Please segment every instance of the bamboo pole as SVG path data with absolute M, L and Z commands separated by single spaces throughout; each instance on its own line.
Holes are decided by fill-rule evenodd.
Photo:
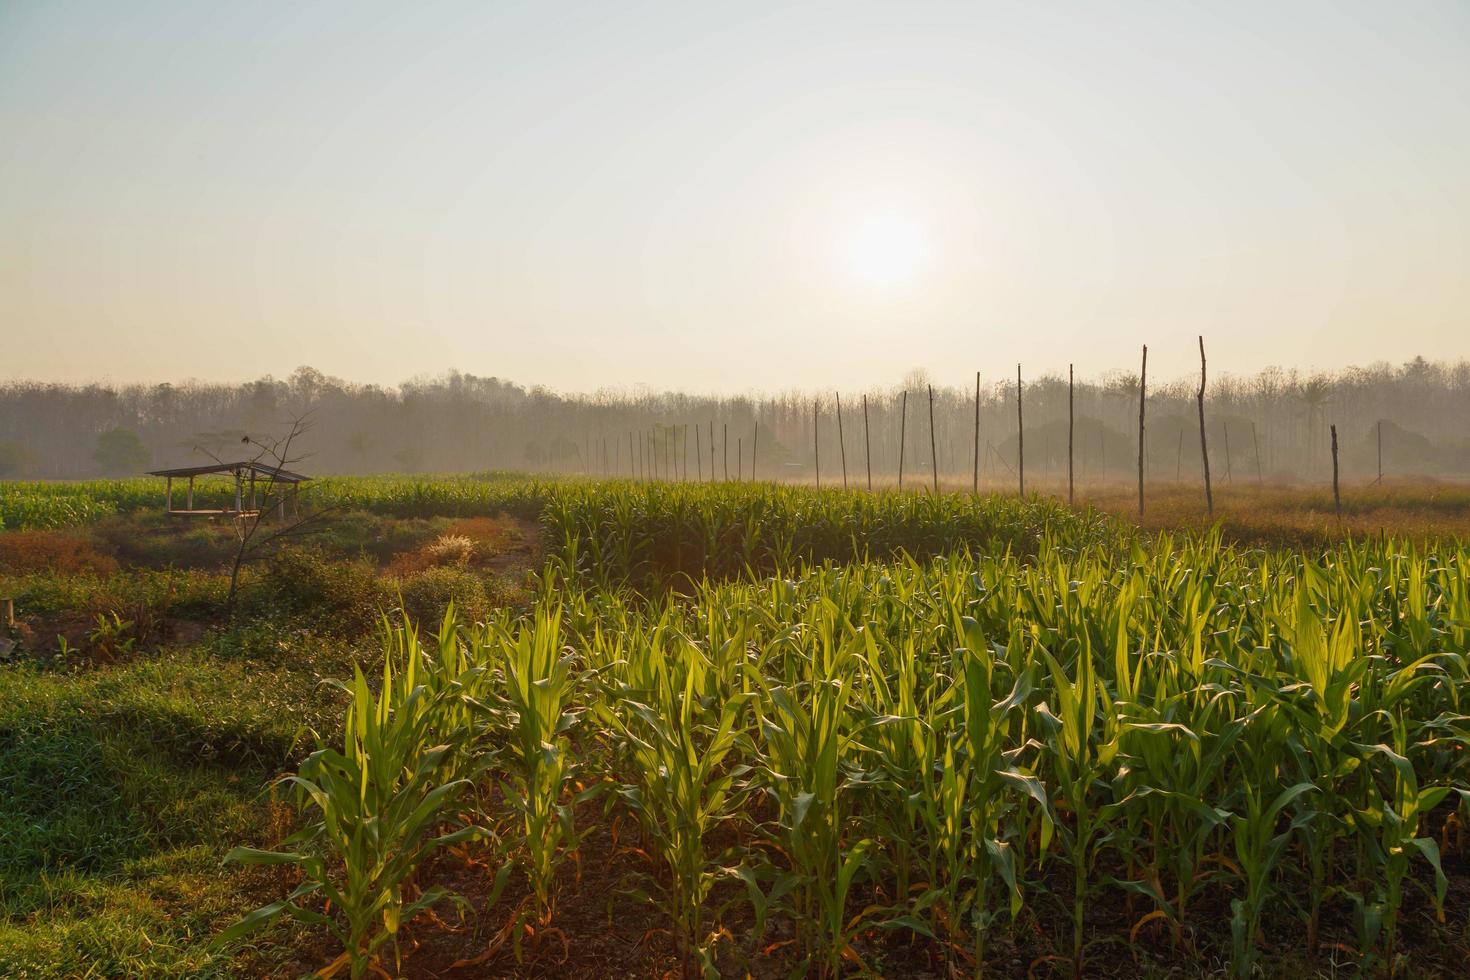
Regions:
M 1201 360 L 1201 377 L 1197 397 L 1204 479 L 1208 513 L 1213 517 L 1213 501 L 1206 436 L 1204 405 L 1204 399 L 1206 384 L 1206 362 L 1202 334 L 1199 338 L 1199 345 Z
M 1377 476 L 1376 483 L 1381 484 L 1383 477 L 1382 454 L 1382 421 L 1381 419 L 1376 422 L 1377 444 Z
M 814 448 L 814 465 L 816 484 L 817 489 L 821 488 L 820 475 L 819 431 L 818 400 L 814 399 L 814 409 L 813 414 L 814 424 L 813 428 Z
M 867 394 L 863 395 L 863 403 L 864 432 L 865 454 L 865 462 L 867 473 L 867 489 L 872 492 L 872 474 L 868 406 Z
M 840 397 L 840 391 L 836 395 L 836 412 L 839 435 L 839 444 L 841 461 L 843 484 L 844 489 L 848 489 L 848 480 L 845 453 L 845 441 L 843 431 L 843 426 Z
M 1018 396 L 1017 405 L 1018 429 L 1018 479 L 1019 493 L 1023 498 L 1025 494 L 1024 449 L 1023 392 L 1021 365 L 1017 366 L 1017 392 Z
M 932 383 L 928 386 L 929 404 L 929 414 L 931 441 L 931 464 L 933 493 L 938 494 L 938 480 L 937 449 L 934 416 L 934 397 Z
M 1330 426 L 1333 472 L 1333 491 L 1336 516 L 1340 523 L 1342 515 L 1339 481 L 1338 441 L 1336 427 L 1334 423 Z
M 1258 481 L 1258 486 L 1263 485 L 1262 467 L 1257 432 L 1256 420 L 1252 420 L 1251 425 L 1252 429 L 1253 445 Z
M 898 476 L 898 486 L 901 491 L 903 487 L 904 460 L 906 440 L 906 411 L 907 391 L 905 390 L 902 395 L 901 412 L 900 445 Z
M 1074 366 L 1069 364 L 1068 432 L 1068 494 L 1070 507 L 1075 507 L 1074 451 L 1075 414 L 1074 409 L 1075 388 L 1074 379 Z
M 978 494 L 979 457 L 980 443 L 980 397 L 981 375 L 977 370 L 974 403 L 973 467 L 972 478 L 972 494 Z
M 1143 345 L 1140 381 L 1139 418 L 1138 435 L 1138 509 L 1140 520 L 1145 512 L 1144 479 L 1145 420 L 1147 344 Z

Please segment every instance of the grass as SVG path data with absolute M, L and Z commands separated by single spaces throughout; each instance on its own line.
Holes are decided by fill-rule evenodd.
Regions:
M 270 776 L 304 756 L 303 734 L 328 719 L 339 702 L 309 674 L 193 654 L 144 661 L 78 674 L 49 672 L 18 664 L 0 670 L 0 974 L 17 977 L 230 975 L 229 961 L 204 951 L 204 940 L 256 902 L 269 883 L 259 874 L 220 871 L 221 849 L 278 832 L 261 794 Z

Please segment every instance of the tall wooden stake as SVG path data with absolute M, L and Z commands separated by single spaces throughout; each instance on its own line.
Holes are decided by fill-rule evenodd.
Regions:
M 1197 398 L 1203 467 L 1208 513 L 1213 517 L 1213 500 L 1206 437 L 1204 406 L 1204 398 L 1206 383 L 1206 362 L 1202 334 L 1199 338 L 1199 346 L 1201 358 L 1201 378 Z
M 710 419 L 708 431 L 710 446 L 710 468 L 711 472 L 710 481 L 711 483 L 715 482 L 716 477 L 715 458 L 715 442 L 713 436 L 713 421 Z
M 868 399 L 864 393 L 863 400 L 864 434 L 865 452 L 865 461 L 867 473 L 867 489 L 872 492 L 872 474 L 868 407 Z
M 751 474 L 752 481 L 756 481 L 756 464 L 758 444 L 758 420 L 753 425 L 752 467 Z
M 1182 482 L 1182 448 L 1184 432 L 1182 424 L 1179 433 L 1178 445 L 1176 455 L 1176 483 Z
M 1382 421 L 1380 418 L 1376 423 L 1377 439 L 1377 476 L 1376 483 L 1381 484 L 1383 478 L 1382 455 Z
M 1068 470 L 1069 506 L 1075 507 L 1074 454 L 1074 439 L 1075 425 L 1074 402 L 1075 397 L 1074 370 L 1073 364 L 1069 364 L 1068 433 Z
M 934 419 L 934 397 L 932 385 L 928 385 L 929 403 L 929 416 L 931 435 L 931 462 L 933 491 L 937 494 L 938 488 L 937 447 Z
M 974 405 L 974 433 L 972 487 L 972 494 L 978 494 L 978 487 L 980 440 L 980 395 L 981 375 L 977 370 Z
M 1018 364 L 1017 377 L 1018 445 L 1018 468 L 1019 494 L 1024 497 L 1025 493 L 1024 464 L 1024 439 L 1023 406 L 1022 402 L 1023 392 L 1021 365 Z
M 845 441 L 843 433 L 843 425 L 840 398 L 840 391 L 836 395 L 836 411 L 839 436 L 839 442 L 843 483 L 843 488 L 847 489 L 848 485 L 848 481 L 845 454 Z
M 1330 427 L 1333 470 L 1333 490 L 1336 515 L 1340 523 L 1342 515 L 1339 482 L 1338 443 L 1336 427 L 1333 423 Z
M 1146 380 L 1147 344 L 1143 345 L 1140 381 L 1140 393 L 1138 439 L 1138 508 L 1140 520 L 1145 512 L 1144 479 L 1145 417 L 1146 397 Z
M 1258 440 L 1256 423 L 1253 419 L 1251 423 L 1252 431 L 1254 456 L 1258 479 L 1258 486 L 1263 485 L 1262 466 Z
M 905 389 L 902 396 L 901 413 L 900 448 L 898 474 L 898 486 L 901 491 L 903 487 L 903 479 L 906 438 L 906 407 L 907 393 Z
M 737 481 L 742 480 L 743 466 L 743 436 L 737 439 L 737 472 L 736 477 Z
M 728 422 L 722 424 L 722 449 L 723 477 L 727 482 L 729 478 L 728 463 Z
M 817 489 L 821 488 L 820 476 L 819 433 L 818 401 L 814 398 L 814 426 L 813 430 L 814 442 L 814 467 Z
M 694 427 L 696 438 L 696 449 L 695 456 L 697 468 L 697 477 L 699 482 L 703 482 L 702 463 L 702 447 L 700 437 L 700 430 L 696 423 Z
M 1228 437 L 1228 416 L 1223 424 L 1222 429 L 1227 468 L 1226 474 L 1227 484 L 1233 483 L 1232 471 L 1233 467 L 1229 440 Z

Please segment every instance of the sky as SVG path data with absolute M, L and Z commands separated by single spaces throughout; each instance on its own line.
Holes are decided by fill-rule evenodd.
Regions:
M 1197 371 L 1196 334 L 1205 335 L 1212 372 L 1250 373 L 1270 364 L 1310 368 L 1470 356 L 1470 11 L 1464 0 L 1009 3 L 636 3 L 328 3 L 0 0 L 0 380 L 145 382 L 283 377 L 303 363 L 348 380 L 390 384 L 451 369 L 573 391 L 644 386 L 718 392 L 894 385 L 913 368 L 960 387 L 975 374 L 1133 371 L 1147 342 L 1151 377 Z

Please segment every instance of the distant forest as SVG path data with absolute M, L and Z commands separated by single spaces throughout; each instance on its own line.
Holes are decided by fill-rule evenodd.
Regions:
M 916 372 L 891 389 L 841 392 L 841 439 L 836 392 L 792 392 L 766 396 L 716 397 L 674 392 L 605 392 L 571 395 L 458 372 L 390 387 L 349 383 L 304 366 L 283 381 L 269 377 L 243 384 L 199 383 L 112 386 L 14 382 L 0 386 L 0 478 L 84 478 L 241 457 L 241 436 L 269 439 L 303 416 L 310 420 L 299 468 L 310 474 L 502 470 L 708 478 L 712 464 L 717 476 L 770 479 L 812 480 L 819 467 L 823 483 L 865 483 L 870 463 L 874 481 L 892 482 L 902 450 L 905 481 L 929 481 L 934 456 L 943 480 L 970 480 L 975 420 L 974 386 L 935 386 L 931 448 L 929 379 Z M 1380 364 L 1322 375 L 1270 368 L 1253 376 L 1210 379 L 1205 403 L 1211 471 L 1215 481 L 1331 478 L 1329 427 L 1336 424 L 1345 479 L 1376 479 L 1380 461 L 1386 477 L 1470 477 L 1470 362 L 1436 363 L 1417 358 L 1400 366 Z M 1078 480 L 1130 479 L 1137 466 L 1138 376 L 1114 373 L 1076 381 L 1074 447 Z M 1146 469 L 1150 480 L 1199 480 L 1201 470 L 1195 378 L 1149 379 L 1146 410 Z M 1068 384 L 1065 374 L 1023 378 L 1024 442 L 1028 486 L 1066 479 Z M 1014 484 L 1018 450 L 1017 389 L 1014 377 L 983 380 L 980 391 L 980 470 L 984 484 Z

